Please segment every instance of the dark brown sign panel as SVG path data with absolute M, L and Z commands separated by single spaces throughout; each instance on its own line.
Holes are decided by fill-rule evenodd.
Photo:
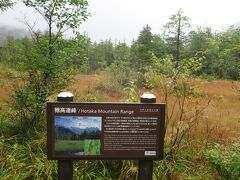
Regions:
M 114 103 L 70 103 L 48 102 L 47 107 L 48 133 L 48 159 L 56 160 L 85 159 L 95 159 L 140 159 L 159 160 L 163 158 L 164 126 L 165 108 L 165 104 L 136 104 Z

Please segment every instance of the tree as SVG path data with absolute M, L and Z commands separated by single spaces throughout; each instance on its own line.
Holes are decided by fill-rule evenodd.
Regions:
M 119 43 L 115 45 L 114 52 L 114 60 L 117 61 L 122 61 L 129 62 L 130 60 L 130 49 L 125 42 L 121 43 L 123 42 L 117 42 Z
M 168 43 L 169 47 L 172 51 L 173 55 L 177 61 L 176 66 L 178 66 L 178 62 L 180 61 L 181 57 L 181 50 L 186 42 L 186 31 L 190 26 L 188 17 L 184 15 L 183 11 L 180 8 L 177 13 L 171 16 L 169 20 L 170 20 L 164 27 L 165 33 L 164 31 L 165 38 Z
M 33 7 L 44 19 L 48 25 L 48 56 L 50 61 L 53 60 L 54 52 L 54 46 L 57 40 L 61 37 L 64 32 L 70 29 L 75 29 L 80 26 L 81 23 L 86 20 L 89 14 L 87 12 L 87 8 L 88 4 L 87 0 L 73 0 L 75 1 L 69 0 L 23 0 L 23 1 L 27 7 Z M 29 26 L 33 34 L 33 38 L 37 41 L 38 40 L 38 36 L 33 32 L 33 28 Z M 45 74 L 45 82 L 46 84 L 50 75 L 47 71 Z M 56 31 L 55 35 L 53 35 L 53 29 L 55 25 Z
M 139 34 L 138 39 L 133 43 L 131 47 L 132 57 L 132 63 L 135 67 L 136 69 L 140 71 L 144 71 L 144 68 L 152 63 L 152 51 L 153 35 L 151 31 L 151 27 L 148 25 L 147 24 Z
M 89 71 L 90 73 L 98 69 L 99 68 L 98 59 L 98 55 L 97 48 L 98 46 L 97 42 L 93 42 L 95 43 L 90 43 L 89 47 L 88 48 L 88 56 L 89 62 L 88 60 L 89 64 Z
M 8 0 L 0 0 L 0 11 L 4 11 L 13 6 L 14 3 L 12 1 Z
M 48 25 L 48 31 L 44 33 L 38 31 L 34 31 L 34 28 L 26 22 L 32 34 L 32 40 L 28 39 L 22 49 L 22 54 L 24 55 L 20 64 L 20 69 L 24 72 L 23 75 L 24 85 L 15 89 L 14 99 L 16 107 L 21 119 L 24 119 L 29 126 L 34 126 L 42 124 L 40 120 L 45 110 L 45 104 L 48 97 L 66 87 L 69 84 L 71 68 L 66 66 L 65 52 L 67 44 L 63 41 L 62 34 L 69 29 L 75 30 L 88 16 L 87 9 L 88 2 L 85 0 L 31 0 L 23 0 L 26 6 L 34 8 L 45 20 Z
M 210 44 L 209 39 L 213 38 L 213 34 L 211 28 L 207 27 L 197 27 L 199 28 L 195 31 L 191 31 L 189 34 L 189 39 L 188 50 L 189 56 L 193 56 L 197 53 L 199 52 L 203 52 L 207 49 L 209 48 Z
M 61 55 L 65 62 L 67 67 L 71 67 L 73 66 L 74 71 L 78 72 L 85 73 L 89 71 L 89 65 L 88 52 L 90 44 L 90 38 L 89 38 L 84 35 L 77 33 L 77 34 L 74 38 L 68 39 L 64 39 L 62 42 L 62 43 L 61 47 L 65 47 L 64 48 L 62 51 Z
M 154 34 L 152 40 L 152 51 L 156 57 L 161 58 L 165 55 L 166 55 L 166 51 L 167 53 L 166 48 L 167 50 L 165 42 L 164 41 L 160 35 L 156 34 Z
M 151 47 L 151 45 L 153 37 L 151 30 L 151 27 L 147 24 L 145 27 L 144 26 L 142 31 L 140 31 L 137 41 L 138 44 L 144 44 L 149 50 Z
M 223 78 L 228 78 L 233 79 L 235 80 L 240 79 L 240 29 L 233 29 L 231 28 L 226 31 L 218 34 L 219 54 L 220 61 L 221 60 L 225 61 L 224 62 L 223 66 L 221 67 L 224 71 L 225 77 Z
M 112 61 L 113 63 L 114 57 L 114 51 L 113 42 L 112 44 L 111 39 L 103 41 L 99 44 L 101 49 L 102 49 L 103 55 L 106 62 L 107 67 L 108 66 L 111 65 Z
M 196 56 L 200 58 L 204 56 L 203 67 L 201 73 L 202 74 L 209 74 L 213 75 L 214 74 L 216 69 L 215 67 L 219 64 L 218 57 L 219 50 L 217 41 L 216 36 L 209 27 L 197 27 L 199 28 L 195 31 L 191 31 L 189 34 L 189 41 L 187 49 L 186 47 L 185 55 L 189 58 Z
M 94 71 L 98 69 L 104 70 L 102 69 L 104 69 L 112 63 L 114 59 L 114 47 L 111 41 L 112 40 L 106 40 L 104 41 L 99 42 L 101 43 L 94 42 L 94 43 L 90 45 L 89 50 L 89 60 L 90 72 Z

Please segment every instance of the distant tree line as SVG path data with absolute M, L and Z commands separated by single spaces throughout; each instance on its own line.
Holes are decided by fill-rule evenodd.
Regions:
M 153 64 L 153 55 L 159 58 L 163 58 L 171 54 L 175 60 L 179 62 L 185 59 L 196 57 L 203 58 L 203 66 L 197 75 L 205 77 L 212 76 L 210 77 L 238 80 L 240 79 L 240 29 L 230 28 L 221 32 L 216 32 L 208 27 L 199 27 L 195 30 L 189 30 L 187 35 L 179 34 L 178 30 L 170 32 L 161 34 L 153 34 L 149 25 L 146 25 L 139 34 L 138 38 L 129 45 L 124 42 L 113 43 L 110 39 L 99 42 L 91 42 L 91 39 L 83 35 L 78 34 L 75 38 L 69 39 L 60 38 L 56 44 L 55 53 L 58 53 L 61 59 L 65 58 L 65 67 L 73 67 L 74 71 L 85 73 L 92 73 L 96 71 L 100 71 L 115 65 L 119 66 L 130 67 L 132 71 L 139 72 L 143 72 L 147 70 L 145 69 Z M 0 62 L 13 66 L 21 64 L 29 55 L 29 50 L 33 44 L 33 40 L 28 37 L 22 38 L 15 40 L 11 36 L 7 36 L 4 43 L 0 48 Z M 39 37 L 44 41 L 46 41 L 48 37 L 48 33 L 39 32 Z M 167 31 L 170 25 L 164 29 Z
M 149 24 L 143 28 L 136 41 L 135 39 L 130 46 L 123 42 L 118 42 L 117 44 L 113 44 L 110 40 L 103 41 L 99 43 L 90 43 L 88 54 L 89 70 L 87 71 L 92 72 L 98 70 L 103 70 L 114 63 L 125 63 L 126 67 L 130 67 L 137 72 L 145 71 L 146 67 L 153 65 L 153 60 L 152 56 L 154 55 L 159 58 L 163 58 L 171 54 L 177 62 L 182 60 L 194 57 L 203 58 L 203 68 L 196 74 L 205 77 L 211 76 L 215 78 L 221 78 L 239 80 L 240 78 L 240 29 L 229 29 L 225 31 L 216 33 L 210 27 L 200 27 L 196 30 L 189 32 L 186 40 L 179 45 L 179 50 L 177 50 L 176 45 L 171 40 L 167 39 L 160 35 L 152 33 Z
M 59 128 L 55 128 L 56 139 L 59 140 L 76 140 L 93 139 L 100 139 L 101 137 L 101 131 L 97 130 L 98 131 L 88 132 L 84 131 L 82 134 L 78 134 L 67 131 L 63 131 L 58 129 Z
M 216 32 L 208 27 L 202 27 L 192 30 L 188 17 L 184 16 L 181 8 L 177 13 L 171 16 L 168 23 L 164 26 L 161 34 L 153 34 L 150 26 L 146 25 L 140 32 L 137 39 L 132 41 L 131 45 L 121 42 L 113 43 L 110 39 L 99 42 L 93 42 L 85 35 L 78 35 L 71 39 L 58 38 L 55 44 L 54 50 L 50 50 L 51 54 L 64 60 L 65 67 L 73 67 L 75 71 L 86 73 L 92 73 L 96 71 L 104 70 L 112 66 L 122 66 L 127 68 L 131 68 L 131 71 L 140 72 L 144 72 L 147 68 L 153 64 L 153 55 L 159 58 L 163 58 L 169 55 L 173 57 L 175 61 L 180 62 L 185 59 L 194 57 L 203 58 L 203 66 L 197 75 L 204 77 L 224 78 L 236 80 L 240 79 L 240 28 L 230 28 L 221 32 Z M 27 58 L 31 57 L 29 50 L 34 44 L 32 39 L 27 37 L 14 40 L 11 36 L 7 36 L 4 43 L 0 48 L 0 62 L 13 66 L 20 64 Z M 49 41 L 49 32 L 36 32 L 35 39 L 43 41 Z M 42 44 L 39 53 L 43 54 L 47 51 Z M 52 39 L 57 35 L 51 34 Z

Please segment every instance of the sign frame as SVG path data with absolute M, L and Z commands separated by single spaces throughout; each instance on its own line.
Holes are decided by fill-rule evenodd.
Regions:
M 47 102 L 47 159 L 50 160 L 161 160 L 163 159 L 164 141 L 164 135 L 165 115 L 165 104 L 163 103 L 108 103 L 101 103 L 69 102 Z M 159 129 L 158 138 L 157 150 L 158 154 L 157 156 L 132 157 L 128 156 L 124 157 L 119 157 L 118 158 L 117 153 L 115 157 L 105 157 L 102 155 L 92 155 L 72 156 L 74 155 L 69 156 L 65 155 L 66 156 L 57 156 L 54 154 L 55 146 L 54 148 L 55 140 L 54 119 L 55 113 L 53 112 L 53 108 L 58 107 L 79 107 L 82 106 L 90 106 L 94 107 L 98 106 L 115 107 L 121 106 L 142 108 L 145 107 L 158 107 L 159 111 L 158 124 L 158 131 Z M 76 116 L 76 114 L 79 116 L 83 116 L 76 113 L 70 113 L 72 112 L 68 113 L 70 114 L 62 113 L 61 112 L 57 114 L 60 116 Z

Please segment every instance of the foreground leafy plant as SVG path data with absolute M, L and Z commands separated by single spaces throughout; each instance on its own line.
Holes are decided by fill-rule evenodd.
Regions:
M 216 169 L 219 174 L 226 179 L 233 180 L 235 180 L 240 179 L 240 144 L 235 144 L 229 148 L 224 147 L 223 145 L 217 144 L 216 144 L 213 149 L 208 150 L 206 153 L 206 157 L 211 166 L 215 169 Z

